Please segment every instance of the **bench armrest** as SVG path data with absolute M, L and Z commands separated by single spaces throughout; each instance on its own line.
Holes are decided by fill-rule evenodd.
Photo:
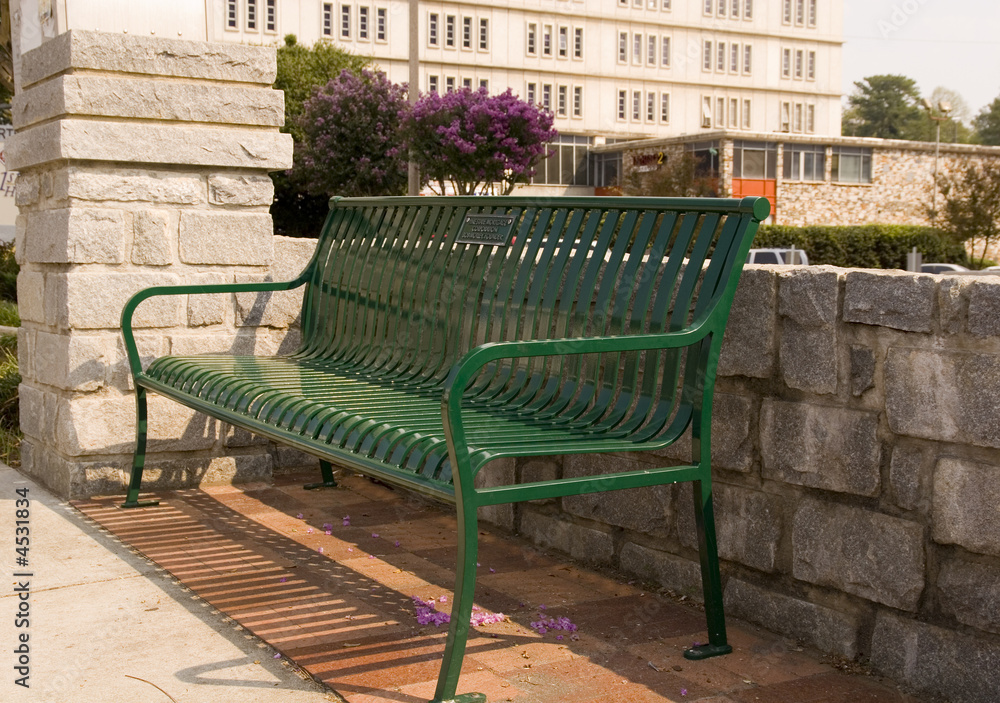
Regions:
M 141 362 L 134 338 L 132 320 L 135 310 L 141 303 L 150 298 L 161 296 L 278 291 L 290 290 L 304 285 L 307 281 L 306 270 L 298 277 L 290 281 L 275 282 L 271 281 L 239 283 L 163 286 L 156 286 L 140 290 L 129 299 L 123 309 L 121 319 L 121 328 L 124 339 L 126 353 L 131 371 L 134 376 L 142 372 Z
M 685 329 L 673 332 L 620 336 L 554 339 L 487 343 L 470 350 L 456 363 L 446 381 L 442 401 L 442 415 L 446 433 L 450 439 L 459 439 L 464 444 L 464 427 L 462 421 L 461 401 L 464 390 L 479 371 L 491 362 L 504 359 L 556 356 L 595 353 L 607 353 L 666 349 L 687 347 L 697 343 L 716 330 L 711 316 L 706 316 L 697 320 Z

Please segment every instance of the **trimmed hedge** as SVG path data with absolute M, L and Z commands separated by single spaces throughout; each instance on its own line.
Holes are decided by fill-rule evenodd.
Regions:
M 780 225 L 765 225 L 760 227 L 753 244 L 755 248 L 782 247 L 795 247 L 805 251 L 811 264 L 825 264 L 851 268 L 906 269 L 906 254 L 914 247 L 923 254 L 923 262 L 969 264 L 964 245 L 955 242 L 942 230 L 925 226 L 872 224 L 856 226 L 813 226 L 799 227 Z

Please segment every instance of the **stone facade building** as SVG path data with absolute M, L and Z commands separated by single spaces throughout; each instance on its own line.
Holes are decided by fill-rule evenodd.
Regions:
M 1000 147 L 942 143 L 936 156 L 935 143 L 851 137 L 792 135 L 775 133 L 718 131 L 710 134 L 622 143 L 594 148 L 606 162 L 621 159 L 621 179 L 600 184 L 609 187 L 636 173 L 649 172 L 665 166 L 684 152 L 694 153 L 706 176 L 716 180 L 718 195 L 725 197 L 764 195 L 772 202 L 772 223 L 785 225 L 932 224 L 931 209 L 942 206 L 941 194 L 934 191 L 934 173 L 952 174 L 970 162 L 1000 164 Z

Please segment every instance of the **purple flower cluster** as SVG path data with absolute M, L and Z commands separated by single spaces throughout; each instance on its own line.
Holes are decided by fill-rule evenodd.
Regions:
M 543 635 L 550 631 L 565 631 L 573 633 L 579 628 L 566 617 L 555 618 L 540 613 L 537 620 L 530 623 L 530 627 L 539 634 Z
M 436 610 L 436 600 L 425 601 L 414 595 L 412 599 L 416 607 L 417 622 L 422 625 L 432 624 L 436 627 L 450 622 L 450 614 Z M 507 617 L 502 613 L 491 613 L 487 611 L 482 611 L 476 605 L 470 619 L 470 624 L 474 627 L 505 621 Z M 447 602 L 447 596 L 441 596 L 440 602 Z
M 493 184 L 500 184 L 503 193 L 509 193 L 517 182 L 525 182 L 534 172 L 534 167 L 549 154 L 546 144 L 556 137 L 551 113 L 534 104 L 523 101 L 508 90 L 492 97 L 486 89 L 465 88 L 445 94 L 430 93 L 422 95 L 411 109 L 401 111 L 402 152 L 410 149 L 424 179 L 435 184 L 443 192 L 449 182 L 458 194 L 473 194 Z
M 384 74 L 363 70 L 357 73 L 345 70 L 325 86 L 315 89 L 312 97 L 304 103 L 303 110 L 296 123 L 303 135 L 303 142 L 296 144 L 295 164 L 290 176 L 314 195 L 379 195 L 404 193 L 407 182 L 406 154 L 398 151 L 400 112 L 406 109 L 406 87 L 391 83 Z

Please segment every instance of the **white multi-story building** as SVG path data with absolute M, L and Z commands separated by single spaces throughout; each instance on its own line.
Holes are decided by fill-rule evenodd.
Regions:
M 75 27 L 217 41 L 276 44 L 292 33 L 305 45 L 326 40 L 368 57 L 396 83 L 409 80 L 411 7 L 417 14 L 420 91 L 438 91 L 485 86 L 493 93 L 508 89 L 551 109 L 560 136 L 558 153 L 536 178 L 536 182 L 567 185 L 600 185 L 605 176 L 585 167 L 588 147 L 613 140 L 705 134 L 721 129 L 761 133 L 839 135 L 843 0 L 466 0 L 461 2 L 389 0 L 170 0 L 138 3 L 125 0 L 51 0 L 51 22 L 56 33 Z

